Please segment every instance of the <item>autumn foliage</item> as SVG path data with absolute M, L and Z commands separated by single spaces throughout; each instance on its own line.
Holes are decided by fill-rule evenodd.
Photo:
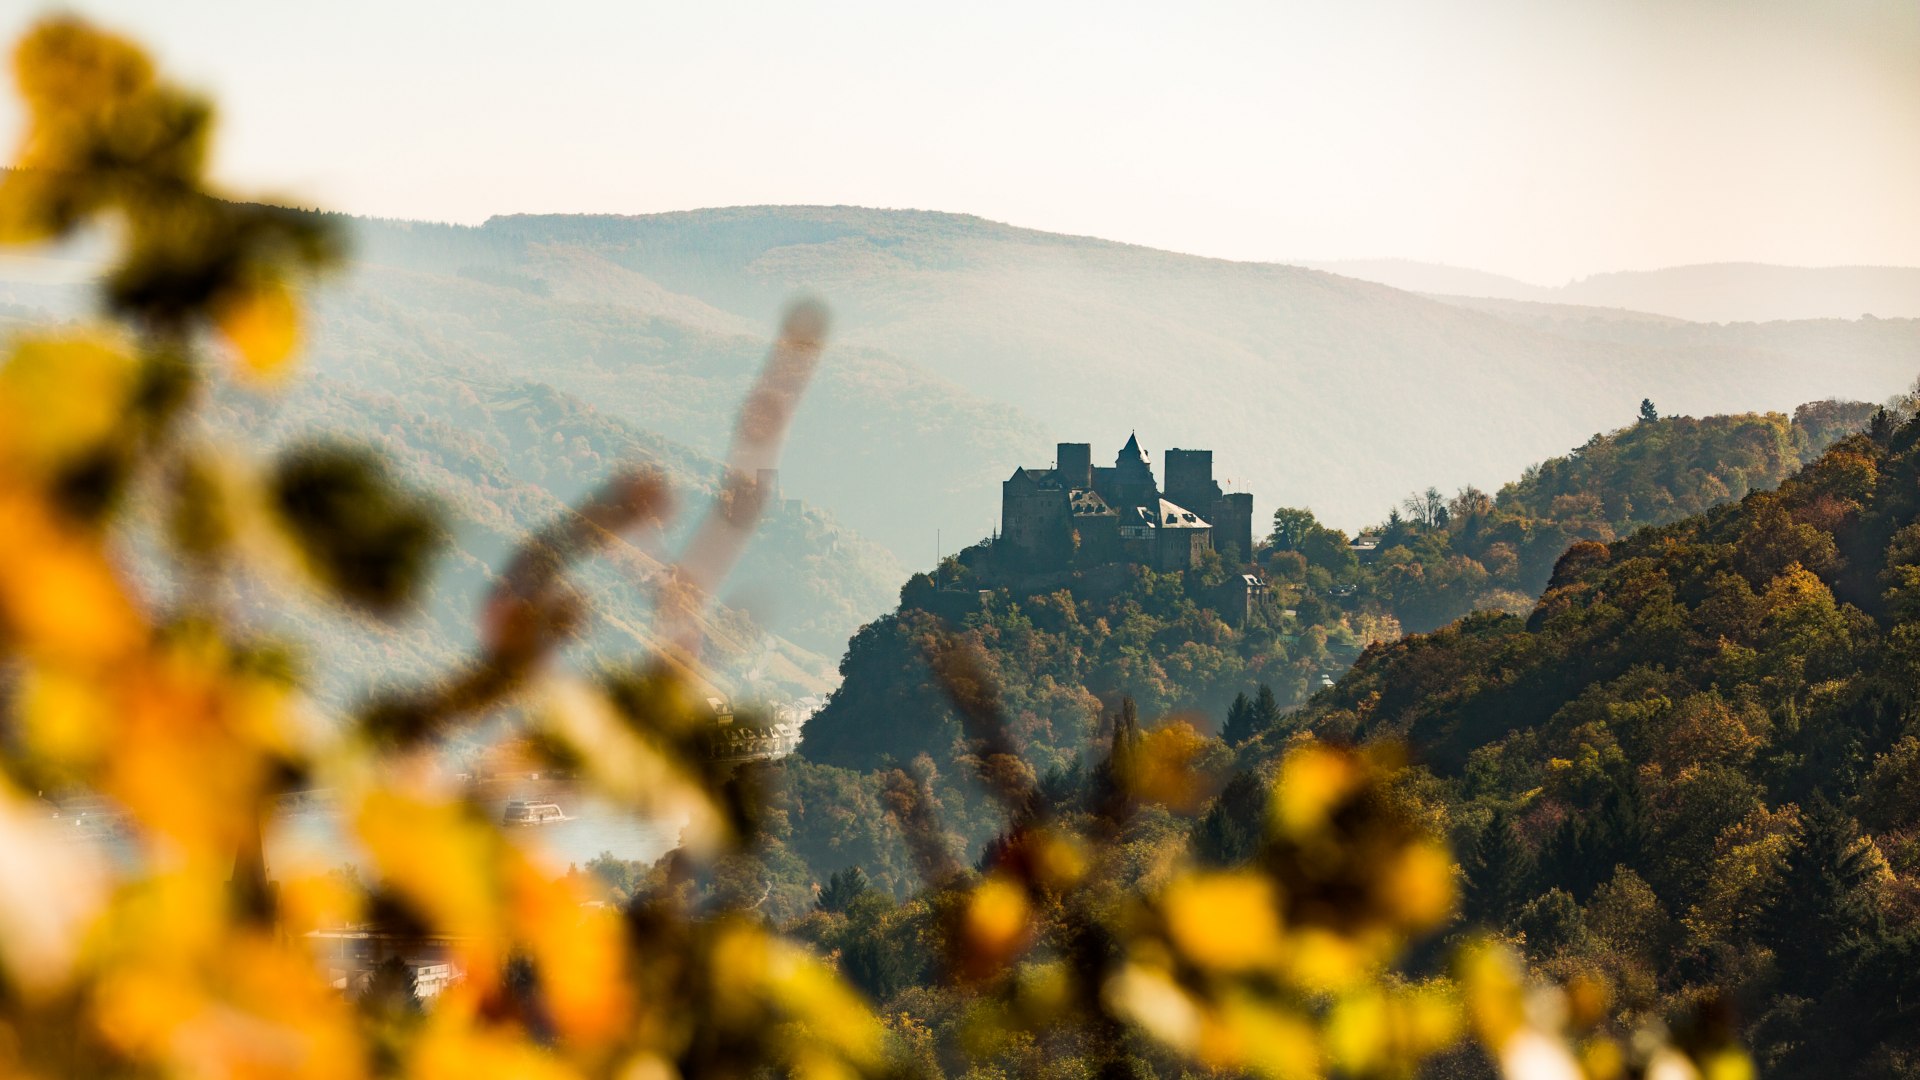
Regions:
M 45 242 L 104 225 L 118 243 L 99 326 L 51 329 L 11 341 L 0 375 L 0 625 L 6 704 L 0 759 L 0 1072 L 24 1076 L 827 1077 L 935 1073 L 910 1021 L 878 1017 L 843 977 L 853 957 L 821 954 L 740 904 L 696 903 L 687 877 L 752 852 L 764 794 L 707 761 L 691 680 L 701 666 L 698 613 L 750 534 L 762 496 L 751 477 L 769 464 L 825 341 L 824 313 L 803 303 L 790 314 L 741 416 L 726 490 L 659 597 L 658 653 L 587 677 L 561 658 L 588 602 L 567 576 L 615 535 L 658 527 L 674 510 L 660 477 L 631 471 L 526 544 L 498 574 L 470 662 L 416 685 L 390 685 L 351 716 L 323 716 L 302 692 L 302 657 L 246 613 L 296 591 L 373 619 L 404 615 L 441 532 L 428 501 L 395 485 L 377 455 L 324 445 L 259 462 L 220 445 L 191 419 L 212 386 L 233 383 L 262 394 L 293 374 L 304 286 L 339 257 L 339 239 L 323 217 L 228 198 L 205 185 L 213 107 L 162 78 L 132 42 L 62 18 L 31 29 L 12 57 L 30 125 L 0 192 L 0 231 L 8 242 Z M 1300 741 L 1283 757 L 1252 858 L 1230 869 L 1184 860 L 1134 875 L 1120 839 L 1139 814 L 1194 813 L 1211 797 L 1193 729 L 1118 721 L 1090 805 L 1062 813 L 993 738 L 1001 717 L 992 687 L 959 657 L 945 669 L 1007 826 L 986 863 L 969 869 L 928 841 L 924 887 L 949 986 L 973 1002 L 978 1052 L 1058 1043 L 1070 1057 L 1023 1059 L 1037 1072 L 1402 1076 L 1474 1031 L 1509 1074 L 1616 1076 L 1630 1065 L 1740 1077 L 1745 1059 L 1723 1046 L 1687 1053 L 1596 1029 L 1595 987 L 1529 988 L 1497 945 L 1469 948 L 1454 973 L 1399 974 L 1409 950 L 1453 918 L 1455 867 L 1390 751 Z M 449 734 L 484 730 L 578 776 L 604 800 L 686 826 L 665 878 L 609 907 L 499 827 L 435 751 Z M 309 932 L 373 924 L 446 941 L 465 974 L 422 1010 L 341 994 L 315 960 Z M 264 866 L 260 853 L 285 797 L 331 791 L 344 829 L 369 861 L 356 876 L 313 865 Z M 127 817 L 126 845 L 113 856 L 58 832 L 36 792 L 93 792 Z M 935 819 L 922 782 L 903 770 L 888 795 L 903 829 Z

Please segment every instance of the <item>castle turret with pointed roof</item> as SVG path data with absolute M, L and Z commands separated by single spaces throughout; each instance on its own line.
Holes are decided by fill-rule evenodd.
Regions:
M 1251 494 L 1223 492 L 1211 476 L 1211 451 L 1168 451 L 1168 491 L 1161 491 L 1150 463 L 1135 434 L 1131 434 L 1110 467 L 1092 467 L 1090 444 L 1059 443 L 1054 468 L 1019 468 L 1003 485 L 1002 530 L 998 545 L 1036 571 L 1120 561 L 1143 563 L 1160 570 L 1187 569 L 1199 553 L 1217 546 L 1242 561 L 1251 554 Z

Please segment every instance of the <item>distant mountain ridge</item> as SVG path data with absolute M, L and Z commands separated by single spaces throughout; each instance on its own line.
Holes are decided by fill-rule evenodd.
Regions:
M 1618 309 L 1707 323 L 1794 320 L 1920 317 L 1920 268 L 1888 266 L 1799 267 L 1752 263 L 1699 264 L 1652 270 L 1597 273 L 1559 286 L 1543 286 L 1477 270 L 1410 260 L 1381 259 L 1306 262 L 1300 265 L 1446 299 L 1457 297 L 1519 301 Z
M 985 535 L 999 476 L 1059 440 L 1118 444 L 1134 428 L 1154 454 L 1171 447 L 1215 449 L 1223 475 L 1256 494 L 1260 515 L 1277 505 L 1308 505 L 1332 522 L 1357 526 L 1378 508 L 1430 483 L 1489 485 L 1631 417 L 1642 396 L 1678 414 L 1781 409 L 1824 397 L 1879 398 L 1904 389 L 1920 366 L 1920 324 L 1906 320 L 1727 328 L 1648 320 L 1632 333 L 1573 331 L 1513 313 L 1478 310 L 1307 268 L 1206 259 L 1085 237 L 1058 236 L 961 215 L 839 207 L 746 207 L 629 217 L 565 215 L 497 217 L 465 236 L 503 266 L 548 279 L 557 297 L 582 287 L 577 276 L 635 275 L 676 298 L 764 326 L 787 295 L 812 290 L 832 302 L 839 349 L 871 351 L 955 386 L 969 402 L 996 408 L 1032 433 L 1020 452 L 1006 454 L 1011 429 L 1000 424 L 994 456 L 967 430 L 891 454 L 894 477 L 971 462 L 966 488 L 947 486 L 948 501 L 915 500 L 916 521 L 959 537 Z M 902 545 L 890 479 L 852 497 L 885 503 L 857 510 L 823 495 L 820 500 L 909 559 L 924 545 Z M 795 485 L 814 484 L 806 437 L 796 437 Z

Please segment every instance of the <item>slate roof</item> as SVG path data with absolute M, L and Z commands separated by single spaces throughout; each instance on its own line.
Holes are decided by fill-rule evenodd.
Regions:
M 1138 518 L 1140 523 L 1157 528 L 1203 529 L 1211 527 L 1208 522 L 1191 512 L 1163 498 L 1158 500 L 1158 507 L 1144 506 L 1131 507 L 1131 516 Z
M 1075 489 L 1069 494 L 1073 514 L 1080 517 L 1091 516 L 1111 516 L 1115 514 L 1114 510 L 1098 492 L 1090 489 Z

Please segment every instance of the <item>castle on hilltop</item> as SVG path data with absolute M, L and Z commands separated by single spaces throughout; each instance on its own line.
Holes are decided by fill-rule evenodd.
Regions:
M 1136 437 L 1130 436 L 1111 467 L 1094 467 L 1089 443 L 1059 443 L 1052 469 L 1019 468 L 1003 483 L 1002 528 L 998 543 L 1012 555 L 1037 570 L 1113 562 L 1136 562 L 1163 571 L 1187 569 L 1201 552 L 1217 548 L 1230 566 L 1247 559 L 1252 551 L 1252 494 L 1224 492 L 1212 476 L 1212 451 L 1169 449 L 1165 461 L 1166 488 L 1162 491 Z

